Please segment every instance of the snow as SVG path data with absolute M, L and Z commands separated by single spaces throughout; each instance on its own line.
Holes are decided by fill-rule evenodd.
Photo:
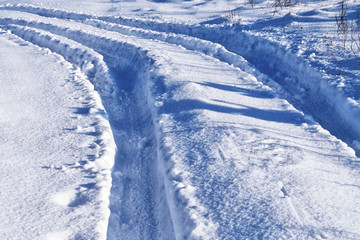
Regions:
M 88 107 L 88 102 L 93 101 L 95 106 L 103 108 L 96 93 L 92 93 L 85 78 L 67 62 L 63 58 L 48 51 L 34 46 L 10 34 L 2 32 L 1 37 L 1 67 L 2 71 L 1 94 L 2 109 L 1 174 L 3 178 L 1 185 L 1 219 L 5 220 L 2 224 L 1 235 L 3 239 L 33 239 L 49 236 L 54 232 L 67 232 L 60 235 L 67 236 L 82 235 L 90 239 L 105 234 L 103 230 L 95 230 L 98 224 L 108 219 L 109 211 L 106 207 L 108 200 L 100 199 L 100 193 L 108 196 L 111 181 L 110 174 L 111 165 L 105 166 L 105 159 L 91 157 L 94 151 L 88 146 L 104 137 L 92 137 L 89 133 L 103 125 L 104 131 L 109 131 L 109 124 L 98 114 L 81 115 L 80 110 Z M 109 143 L 109 151 L 105 143 L 101 148 L 104 153 L 110 155 L 114 153 L 111 141 L 103 139 Z M 85 166 L 91 162 L 97 163 L 105 167 L 85 170 Z M 77 212 L 78 220 L 72 223 L 71 211 Z M 82 126 L 84 130 L 81 134 L 73 131 L 77 126 Z M 93 214 L 99 219 L 88 221 Z M 88 211 L 95 208 L 99 210 L 95 213 Z M 93 190 L 100 183 L 96 192 Z
M 13 1 L 1 0 L 0 5 L 0 124 L 1 188 L 0 203 L 0 239 L 360 239 L 358 207 L 360 203 L 359 170 L 360 133 L 359 70 L 356 54 L 343 47 L 337 34 L 335 17 L 340 8 L 338 1 L 302 1 L 289 7 L 275 8 L 270 1 L 256 1 L 253 8 L 247 1 L 117 1 Z M 347 1 L 349 20 L 356 19 L 355 11 L 360 5 L 354 1 Z

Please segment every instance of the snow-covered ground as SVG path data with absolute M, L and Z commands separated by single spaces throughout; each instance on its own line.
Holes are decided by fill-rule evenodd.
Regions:
M 271 0 L 256 0 L 253 7 L 248 0 L 178 1 L 36 1 L 18 1 L 0 0 L 0 148 L 2 180 L 0 184 L 0 239 L 266 239 L 360 239 L 360 164 L 360 68 L 359 61 L 360 43 L 357 13 L 360 3 L 346 0 L 347 33 L 342 35 L 335 20 L 342 8 L 338 0 L 322 1 L 300 0 L 290 6 L 276 7 Z

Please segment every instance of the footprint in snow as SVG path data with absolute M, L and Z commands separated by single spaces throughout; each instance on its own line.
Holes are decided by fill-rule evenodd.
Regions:
M 66 207 L 67 206 L 71 203 L 73 202 L 76 197 L 76 192 L 73 190 L 68 190 L 70 191 L 66 191 L 57 193 L 51 197 L 51 201 L 54 203 L 58 204 L 58 205 Z
M 280 196 L 284 198 L 289 197 L 289 195 L 284 186 L 283 182 L 279 181 L 278 183 L 280 190 Z

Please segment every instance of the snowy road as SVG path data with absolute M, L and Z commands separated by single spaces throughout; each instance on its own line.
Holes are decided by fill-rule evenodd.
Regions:
M 1 73 L 6 76 L 2 88 L 10 88 L 4 97 L 9 103 L 16 94 L 32 101 L 14 105 L 23 109 L 37 109 L 32 119 L 36 124 L 23 125 L 10 117 L 2 121 L 13 126 L 3 130 L 7 139 L 21 139 L 24 132 L 36 131 L 35 140 L 27 139 L 20 141 L 41 143 L 35 147 L 14 145 L 18 140 L 3 142 L 1 147 L 6 163 L 2 168 L 6 172 L 15 172 L 3 183 L 2 196 L 10 196 L 12 202 L 24 203 L 28 201 L 18 200 L 30 188 L 39 195 L 29 195 L 35 205 L 30 207 L 36 212 L 31 221 L 16 212 L 9 215 L 20 223 L 33 223 L 19 232 L 9 226 L 10 222 L 0 223 L 1 234 L 10 239 L 32 239 L 40 236 L 48 240 L 58 233 L 65 239 L 355 239 L 359 239 L 360 172 L 354 150 L 322 128 L 312 117 L 297 110 L 281 96 L 288 96 L 299 90 L 275 82 L 255 68 L 241 56 L 216 43 L 187 35 L 154 31 L 160 23 L 149 23 L 149 27 L 130 24 L 121 25 L 117 19 L 28 7 L 9 7 L 0 9 L 1 55 L 6 56 L 15 51 L 16 59 L 1 60 Z M 14 150 L 40 160 L 24 165 L 21 159 L 13 160 Z M 19 176 L 33 180 L 31 184 L 15 189 L 9 187 L 17 184 Z M 12 81 L 18 65 L 24 67 L 16 82 Z M 20 111 L 6 103 L 7 110 L 14 115 Z M 13 206 L 1 205 L 0 212 L 10 212 Z M 44 72 L 39 76 L 31 74 L 31 69 Z M 30 76 L 25 83 L 19 83 L 23 75 Z M 112 186 L 109 190 L 109 175 L 112 167 Z M 51 211 L 39 211 L 44 204 Z M 43 220 L 50 218 L 63 220 L 54 222 Z M 111 213 L 107 224 L 108 210 L 109 200 Z M 46 64 L 46 68 L 40 70 L 37 66 Z M 25 150 L 33 148 L 38 149 L 32 153 Z M 39 176 L 38 171 L 45 172 Z

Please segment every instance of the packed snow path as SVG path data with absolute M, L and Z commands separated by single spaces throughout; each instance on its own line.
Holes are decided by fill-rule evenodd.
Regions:
M 120 33 L 102 29 L 92 22 L 83 23 L 3 10 L 0 23 L 4 24 L 3 28 L 33 44 L 46 48 L 61 55 L 76 68 L 80 68 L 100 94 L 109 116 L 118 151 L 113 172 L 113 185 L 110 198 L 111 213 L 107 238 L 112 239 L 252 239 L 356 239 L 360 238 L 359 223 L 360 213 L 356 210 L 360 203 L 359 172 L 358 160 L 351 149 L 331 135 L 309 117 L 298 111 L 269 88 L 258 82 L 250 72 L 258 77 L 262 76 L 238 55 L 236 66 L 230 65 L 220 57 L 204 55 L 203 42 L 190 38 L 171 42 L 167 39 L 152 40 L 154 33 L 132 29 Z M 69 238 L 76 238 L 75 231 L 68 233 Z

